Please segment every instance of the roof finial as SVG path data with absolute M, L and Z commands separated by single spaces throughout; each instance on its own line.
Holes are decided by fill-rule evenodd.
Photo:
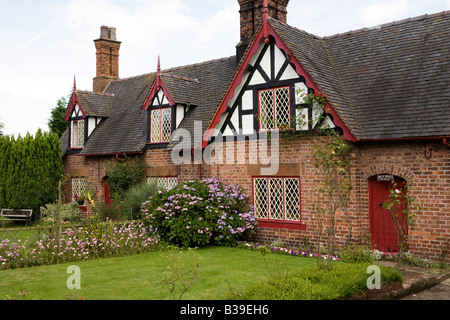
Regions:
M 77 89 L 76 88 L 76 76 L 74 75 L 73 90 L 74 93 Z
M 268 4 L 267 0 L 264 0 L 263 5 L 263 14 L 264 20 L 267 20 L 269 11 L 268 10 Z
M 157 71 L 157 72 L 159 76 L 161 71 L 160 60 L 160 56 L 158 53 Z
M 156 84 L 157 90 L 159 90 L 160 84 L 161 69 L 160 62 L 160 55 L 158 54 L 157 71 L 156 75 L 156 79 L 157 83 Z
M 268 20 L 267 22 L 269 15 L 268 4 L 267 0 L 264 0 L 263 5 L 263 25 L 264 33 L 265 43 L 269 45 L 270 41 L 268 33 Z

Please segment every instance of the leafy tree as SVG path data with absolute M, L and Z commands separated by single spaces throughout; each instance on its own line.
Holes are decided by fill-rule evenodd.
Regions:
M 57 134 L 59 138 L 64 133 L 68 126 L 68 122 L 64 119 L 66 111 L 67 105 L 67 100 L 65 97 L 61 97 L 57 102 L 57 106 L 55 107 L 51 110 L 51 117 L 48 121 L 48 125 L 51 133 L 54 133 Z
M 32 209 L 37 212 L 40 206 L 56 201 L 58 182 L 62 179 L 63 173 L 63 165 L 61 156 L 60 143 L 58 136 L 55 134 L 51 134 L 38 130 L 34 137 L 28 133 L 25 137 L 18 136 L 17 138 L 6 136 L 0 137 L 0 207 L 14 209 Z
M 348 211 L 347 207 L 350 193 L 352 187 L 350 170 L 350 166 L 352 146 L 346 142 L 340 135 L 330 135 L 329 140 L 322 145 L 314 146 L 313 163 L 316 172 L 320 177 L 320 183 L 316 191 L 318 195 L 318 199 L 315 210 L 318 215 L 319 227 L 319 260 L 320 258 L 320 238 L 322 234 L 322 228 L 326 222 L 327 224 L 326 230 L 328 252 L 327 261 L 328 259 L 327 268 L 329 268 L 332 257 L 334 253 L 336 228 L 335 224 L 336 220 L 336 214 L 340 208 L 348 215 Z M 347 241 L 350 241 L 351 235 L 351 229 L 349 229 L 349 235 Z
M 318 186 L 315 190 L 315 198 L 310 205 L 311 211 L 316 213 L 318 224 L 318 260 L 319 268 L 324 267 L 324 262 L 321 258 L 321 239 L 324 227 L 326 232 L 327 244 L 327 264 L 326 268 L 330 268 L 335 246 L 336 220 L 336 213 L 341 209 L 347 217 L 348 229 L 347 244 L 351 243 L 352 231 L 350 217 L 348 210 L 348 204 L 352 187 L 351 172 L 352 145 L 346 142 L 342 136 L 340 136 L 339 131 L 332 128 L 325 127 L 307 131 L 303 134 L 312 136 L 321 135 L 326 137 L 319 139 L 314 139 L 313 151 L 311 162 L 315 168 L 314 171 L 320 179 Z M 317 106 L 324 110 L 327 101 L 325 95 L 319 92 L 311 92 L 303 96 L 304 103 L 310 108 Z M 303 125 L 309 123 L 301 118 L 295 119 L 294 123 Z M 326 111 L 317 119 L 320 124 L 327 116 Z
M 397 257 L 397 266 L 399 269 L 402 259 L 403 261 L 405 252 L 409 243 L 410 235 L 408 230 L 414 230 L 415 226 L 415 218 L 418 212 L 423 207 L 420 205 L 415 205 L 415 199 L 411 194 L 411 187 L 407 184 L 403 186 L 394 182 L 389 190 L 388 199 L 381 205 L 384 209 L 388 210 L 393 220 L 395 228 L 399 250 Z
M 0 123 L 0 136 L 3 136 L 3 133 L 4 125 L 1 121 Z

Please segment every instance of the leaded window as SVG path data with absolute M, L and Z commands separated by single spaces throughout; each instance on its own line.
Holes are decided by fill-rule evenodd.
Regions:
M 76 198 L 80 196 L 84 196 L 87 185 L 86 183 L 86 179 L 84 177 L 80 177 L 78 178 L 72 178 L 72 200 L 76 200 Z
M 84 120 L 74 120 L 72 121 L 71 122 L 71 148 L 77 149 L 82 148 L 84 147 L 85 135 L 85 131 Z
M 150 129 L 151 129 L 150 136 L 150 142 L 153 143 L 165 142 L 169 142 L 171 138 L 171 129 L 172 125 L 171 116 L 171 108 L 165 108 L 163 109 L 155 109 L 151 110 Z
M 147 180 L 148 183 L 156 183 L 158 189 L 171 189 L 175 187 L 178 183 L 178 178 L 176 177 L 148 177 Z
M 255 216 L 260 219 L 298 221 L 300 221 L 300 178 L 286 178 L 272 177 L 270 178 L 262 177 L 253 179 L 254 211 Z
M 260 130 L 268 130 L 275 129 L 279 128 L 283 126 L 290 126 L 290 87 L 280 87 L 282 88 L 277 88 L 265 90 L 261 90 L 258 92 L 259 96 L 259 104 L 260 126 Z

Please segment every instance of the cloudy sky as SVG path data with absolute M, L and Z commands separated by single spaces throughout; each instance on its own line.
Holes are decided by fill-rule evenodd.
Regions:
M 0 0 L 0 123 L 4 124 L 3 133 L 17 135 L 34 134 L 38 128 L 48 131 L 47 124 L 51 109 L 56 106 L 57 100 L 70 94 L 75 74 L 77 81 L 77 89 L 92 91 L 92 80 L 95 75 L 95 49 L 93 40 L 99 38 L 101 25 L 117 27 L 117 40 L 121 41 L 119 69 L 120 77 L 124 78 L 156 71 L 157 56 L 160 55 L 162 69 L 235 55 L 235 46 L 239 40 L 239 8 L 237 0 L 19 0 Z M 450 0 L 290 0 L 288 7 L 288 24 L 320 36 L 326 36 L 407 18 L 450 10 Z

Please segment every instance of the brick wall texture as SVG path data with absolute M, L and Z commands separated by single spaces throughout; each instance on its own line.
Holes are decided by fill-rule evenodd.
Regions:
M 379 174 L 390 174 L 405 179 L 412 187 L 415 204 L 421 204 L 422 208 L 417 212 L 415 229 L 411 233 L 409 249 L 416 256 L 440 260 L 444 256 L 445 261 L 449 262 L 449 255 L 445 253 L 449 246 L 450 224 L 450 149 L 440 142 L 423 142 L 404 141 L 400 142 L 376 142 L 355 144 L 353 151 L 351 169 L 353 186 L 348 207 L 350 222 L 344 212 L 338 211 L 336 218 L 336 243 L 339 248 L 347 243 L 349 222 L 352 230 L 351 244 L 367 243 L 370 238 L 369 199 L 369 179 Z M 253 241 L 268 243 L 280 239 L 290 246 L 303 247 L 307 242 L 313 249 L 318 243 L 318 220 L 312 207 L 315 195 L 314 191 L 320 181 L 314 170 L 311 157 L 314 145 L 326 138 L 302 138 L 281 140 L 279 148 L 279 170 L 276 176 L 293 177 L 300 177 L 301 215 L 302 230 L 279 228 L 261 228 Z M 171 151 L 164 149 L 148 149 L 141 155 L 148 165 L 147 176 L 177 176 L 180 182 L 201 178 L 216 177 L 226 184 L 239 184 L 252 200 L 252 178 L 257 177 L 263 165 L 255 152 L 251 152 L 251 142 L 228 142 L 220 145 L 224 151 L 234 150 L 233 156 L 225 160 L 219 148 L 211 153 L 216 162 L 210 161 L 206 164 L 190 164 L 174 165 L 171 161 Z M 90 188 L 95 189 L 97 199 L 104 200 L 104 192 L 103 185 L 106 178 L 105 168 L 109 157 L 86 157 L 75 155 L 67 155 L 64 160 L 66 172 L 70 177 L 85 176 Z M 65 199 L 70 199 L 71 187 L 67 182 L 64 188 Z

